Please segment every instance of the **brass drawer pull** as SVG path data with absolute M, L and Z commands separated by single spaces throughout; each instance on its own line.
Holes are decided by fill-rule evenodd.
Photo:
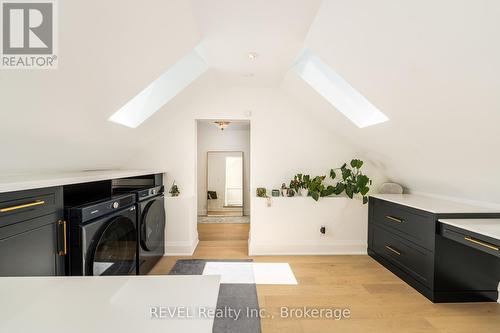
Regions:
M 37 200 L 35 201 L 30 203 L 14 206 L 3 208 L 0 209 L 0 213 L 3 213 L 13 211 L 20 209 L 32 207 L 41 205 L 45 204 L 45 201 L 41 200 Z
M 58 223 L 58 225 L 63 225 L 63 250 L 58 252 L 58 255 L 61 256 L 65 256 L 67 253 L 67 245 L 66 228 L 66 221 L 64 220 L 59 220 Z
M 475 244 L 488 248 L 499 252 L 500 248 L 491 244 L 484 242 L 478 240 L 468 236 L 465 236 L 464 239 Z
M 394 222 L 401 223 L 403 223 L 404 220 L 393 216 L 387 215 L 385 217 L 390 220 Z
M 390 251 L 398 255 L 398 256 L 401 255 L 401 252 L 395 249 L 389 245 L 386 245 L 385 248 Z

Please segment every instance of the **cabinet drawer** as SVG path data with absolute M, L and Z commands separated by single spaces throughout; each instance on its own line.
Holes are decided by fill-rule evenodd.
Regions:
M 397 266 L 428 287 L 431 287 L 433 279 L 433 253 L 425 249 L 411 243 L 398 236 L 378 227 L 374 226 L 371 230 L 372 234 L 372 250 L 393 264 Z
M 430 250 L 434 250 L 435 230 L 435 220 L 433 215 L 424 213 L 418 214 L 406 207 L 390 203 L 380 200 L 373 200 L 373 218 L 375 223 L 394 232 L 402 237 L 410 240 L 417 244 Z
M 62 212 L 63 206 L 62 191 L 62 187 L 53 187 L 47 188 L 7 193 L 0 193 L 0 228 L 19 222 L 28 220 L 56 212 Z

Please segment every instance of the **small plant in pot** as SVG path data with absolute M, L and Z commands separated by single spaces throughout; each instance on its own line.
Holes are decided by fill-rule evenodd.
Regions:
M 169 192 L 170 193 L 172 197 L 176 197 L 179 196 L 180 192 L 180 191 L 177 184 L 175 183 L 175 179 L 174 182 L 173 182 Z
M 291 188 L 297 193 L 302 196 L 308 196 L 308 187 L 311 180 L 309 175 L 308 175 L 299 174 L 295 175 L 293 180 L 290 181 L 290 188 Z
M 287 197 L 288 193 L 288 188 L 287 188 L 285 183 L 282 183 L 281 188 L 281 194 L 283 197 Z
M 267 198 L 268 196 L 267 197 L 267 192 L 266 188 L 265 188 L 260 187 L 256 189 L 256 193 L 257 197 Z

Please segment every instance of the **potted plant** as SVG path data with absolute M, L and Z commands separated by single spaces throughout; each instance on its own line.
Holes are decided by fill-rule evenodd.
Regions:
M 293 177 L 295 178 L 290 181 L 290 188 L 291 188 L 298 194 L 302 196 L 307 196 L 308 194 L 308 188 L 310 181 L 310 176 L 308 175 L 298 174 Z
M 266 188 L 265 188 L 260 187 L 256 189 L 256 193 L 257 197 L 267 198 L 268 196 L 267 197 L 267 192 Z
M 285 183 L 282 183 L 281 188 L 281 195 L 284 197 L 286 197 L 288 193 L 288 188 L 287 188 Z
M 180 192 L 180 191 L 177 185 L 174 179 L 174 181 L 170 189 L 169 193 L 170 193 L 172 197 L 176 197 L 179 196 Z

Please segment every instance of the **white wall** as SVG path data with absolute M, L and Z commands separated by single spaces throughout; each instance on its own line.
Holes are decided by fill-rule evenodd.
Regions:
M 308 254 L 312 255 L 319 254 L 366 254 L 367 242 L 367 231 L 368 209 L 367 205 L 362 206 L 360 200 L 352 200 L 346 197 L 333 197 L 321 198 L 317 203 L 311 197 L 282 197 L 270 198 L 271 206 L 268 206 L 268 199 L 252 197 L 252 211 L 251 238 L 249 242 L 249 254 L 254 255 L 281 255 Z M 321 226 L 326 226 L 326 234 L 320 233 Z
M 249 123 L 239 123 L 231 125 L 226 129 L 222 131 L 215 126 L 212 121 L 199 121 L 197 124 L 197 184 L 198 206 L 198 215 L 206 215 L 207 207 L 206 195 L 207 191 L 207 151 L 243 151 L 243 208 L 245 216 L 250 214 L 250 127 Z
M 143 5 L 134 0 L 77 0 L 73 1 L 57 1 L 58 11 L 59 67 L 53 70 L 0 70 L 0 149 L 3 155 L 0 164 L 0 173 L 31 172 L 128 167 L 126 163 L 135 152 L 144 149 L 144 142 L 149 139 L 151 133 L 140 127 L 132 131 L 125 127 L 108 121 L 108 117 L 120 108 L 133 97 L 199 43 L 201 39 L 188 0 L 152 0 Z M 153 131 L 162 131 L 158 125 Z
M 450 197 L 500 204 L 500 177 L 496 176 L 500 163 L 498 125 L 500 121 L 500 43 L 491 42 L 500 40 L 500 2 L 496 0 L 443 0 L 439 1 L 387 0 L 324 1 L 309 32 L 306 45 L 391 119 L 386 123 L 359 130 L 306 85 L 298 85 L 290 92 L 301 97 L 324 124 L 330 124 L 331 130 L 357 144 L 389 177 L 413 191 L 443 195 Z
M 289 96 L 276 87 L 264 87 L 229 85 L 213 85 L 215 72 L 209 71 L 159 112 L 156 121 L 163 125 L 163 131 L 149 143 L 151 149 L 133 157 L 130 162 L 135 167 L 156 167 L 168 169 L 167 185 L 175 178 L 181 190 L 181 196 L 196 203 L 197 189 L 196 179 L 198 171 L 196 119 L 251 119 L 250 193 L 253 197 L 257 187 L 277 188 L 283 182 L 289 182 L 295 173 L 325 174 L 333 167 L 337 167 L 354 157 L 363 158 L 347 143 L 326 127 L 309 116 L 309 110 L 303 107 L 299 101 Z M 184 214 L 185 218 L 167 221 L 168 228 L 180 227 L 192 230 L 192 226 L 196 224 L 196 209 L 190 214 Z M 349 236 L 348 241 L 364 242 L 366 235 L 366 228 L 361 222 Z M 384 180 L 367 160 L 366 172 L 377 181 Z M 179 239 L 172 233 L 167 233 L 167 249 L 169 243 L 188 242 L 188 239 Z M 357 200 L 352 209 L 361 212 L 367 209 Z M 308 228 L 315 233 L 317 228 L 306 220 L 302 221 L 304 228 Z M 352 228 L 352 222 L 345 220 L 336 227 Z M 251 239 L 258 243 L 261 233 L 254 234 L 251 226 Z M 304 229 L 291 230 L 298 238 Z M 258 218 L 252 217 L 251 225 L 259 222 Z M 246 116 L 248 109 L 252 111 L 251 117 Z M 252 204 L 251 215 L 257 212 Z M 185 253 L 190 254 L 192 249 L 186 248 Z M 153 126 L 147 122 L 142 126 Z M 362 212 L 354 215 L 362 217 Z

